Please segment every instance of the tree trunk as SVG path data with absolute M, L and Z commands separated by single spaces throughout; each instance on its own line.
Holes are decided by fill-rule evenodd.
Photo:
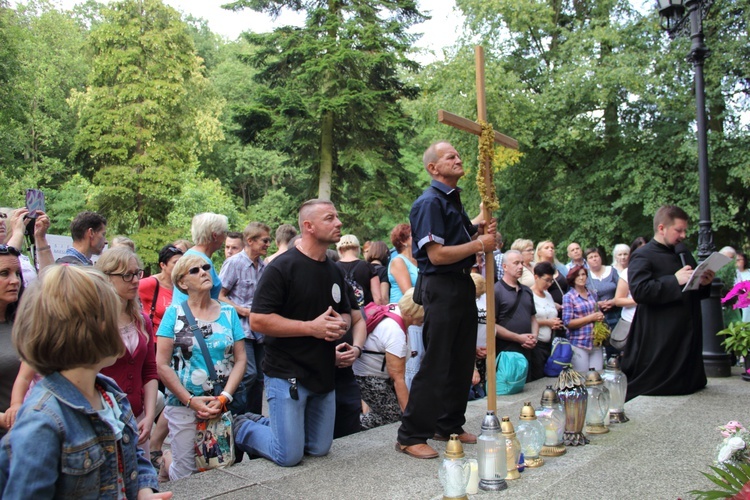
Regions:
M 333 161 L 333 140 L 334 118 L 332 111 L 325 111 L 322 116 L 321 125 L 320 162 L 320 166 L 318 199 L 331 200 L 331 192 Z

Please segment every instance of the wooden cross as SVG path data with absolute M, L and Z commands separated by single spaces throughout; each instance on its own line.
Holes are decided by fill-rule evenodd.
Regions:
M 485 254 L 485 274 L 487 282 L 486 291 L 486 309 L 487 315 L 486 324 L 487 346 L 487 392 L 488 410 L 496 411 L 496 389 L 495 314 L 494 287 L 495 265 L 494 256 L 491 250 Z M 487 121 L 485 86 L 484 53 L 482 46 L 475 46 L 476 85 L 477 97 L 477 121 Z M 440 109 L 437 114 L 439 122 L 479 136 L 482 132 L 481 124 Z M 510 137 L 494 131 L 494 142 L 509 148 L 518 150 L 518 141 Z M 492 181 L 492 167 L 489 160 L 485 159 L 485 188 L 495 190 Z M 483 212 L 483 218 L 486 222 L 491 220 L 491 213 L 488 207 L 484 205 Z M 483 199 L 487 198 L 484 193 L 480 193 Z

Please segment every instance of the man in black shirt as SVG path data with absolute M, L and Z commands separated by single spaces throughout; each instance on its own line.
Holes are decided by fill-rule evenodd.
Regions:
M 398 433 L 397 450 L 416 458 L 437 458 L 438 452 L 426 443 L 427 439 L 446 440 L 455 432 L 463 443 L 476 443 L 476 436 L 464 431 L 465 414 L 474 366 L 478 316 L 475 297 L 476 288 L 469 274 L 477 252 L 492 252 L 495 248 L 495 222 L 489 225 L 485 234 L 479 235 L 478 227 L 472 224 L 461 203 L 457 182 L 464 174 L 461 158 L 455 149 L 447 142 L 437 142 L 428 148 L 423 157 L 424 167 L 433 179 L 431 185 L 413 204 L 410 215 L 414 253 L 422 279 L 420 290 L 425 313 L 423 332 L 425 354 L 418 372 L 413 380 L 409 398 Z
M 316 456 L 327 454 L 332 443 L 335 410 L 334 378 L 337 341 L 348 331 L 351 321 L 351 309 L 343 273 L 325 256 L 328 246 L 339 241 L 341 224 L 333 203 L 323 200 L 311 200 L 301 205 L 299 217 L 302 239 L 296 247 L 280 255 L 267 266 L 259 282 L 250 318 L 252 329 L 266 335 L 266 351 L 263 367 L 266 378 L 266 390 L 271 418 L 250 413 L 237 417 L 235 424 L 235 440 L 239 450 L 263 456 L 282 466 L 298 465 L 305 453 Z

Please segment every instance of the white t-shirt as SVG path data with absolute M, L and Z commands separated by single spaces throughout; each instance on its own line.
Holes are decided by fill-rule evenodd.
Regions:
M 637 306 L 630 306 L 621 308 L 621 318 L 628 322 L 632 322 L 635 312 Z M 624 281 L 628 284 L 628 269 L 626 268 L 623 272 L 619 274 L 619 279 Z M 627 299 L 632 299 L 631 291 L 628 291 Z
M 407 336 L 395 320 L 387 317 L 382 320 L 368 336 L 364 346 L 364 351 L 371 351 L 381 353 L 388 352 L 400 358 L 405 358 L 409 353 L 409 349 Z M 387 369 L 383 369 L 384 355 L 363 353 L 354 363 L 352 367 L 355 375 L 362 376 L 373 376 L 383 378 L 390 378 Z
M 533 294 L 537 320 L 546 320 L 556 318 L 558 317 L 557 309 L 553 299 L 549 292 L 544 291 L 544 298 L 537 296 L 535 292 Z M 539 331 L 538 340 L 542 342 L 550 342 L 552 337 L 552 327 L 539 325 Z
M 476 303 L 478 311 L 478 317 L 477 338 L 476 347 L 486 347 L 487 343 L 486 332 L 486 321 L 487 317 L 486 306 L 486 294 L 484 294 L 476 300 Z

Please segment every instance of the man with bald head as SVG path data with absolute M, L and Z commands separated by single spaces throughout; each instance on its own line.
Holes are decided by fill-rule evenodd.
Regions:
M 416 458 L 436 458 L 439 453 L 426 442 L 430 438 L 446 441 L 451 434 L 458 434 L 462 443 L 476 443 L 476 436 L 464 431 L 465 413 L 474 365 L 478 315 L 475 298 L 475 286 L 470 274 L 477 252 L 492 252 L 495 248 L 495 222 L 491 221 L 482 235 L 479 226 L 472 224 L 461 203 L 458 181 L 465 173 L 459 153 L 447 142 L 436 142 L 427 149 L 423 157 L 424 166 L 432 179 L 431 185 L 413 204 L 410 215 L 414 256 L 417 260 L 420 276 L 414 293 L 418 300 L 420 294 L 425 313 L 423 332 L 425 353 L 418 372 L 413 380 L 409 398 L 398 433 L 397 450 Z
M 343 273 L 326 255 L 327 248 L 340 240 L 342 223 L 333 204 L 326 200 L 311 200 L 303 203 L 299 213 L 299 225 L 302 237 L 298 245 L 277 257 L 265 269 L 259 281 L 250 313 L 251 329 L 265 335 L 265 358 L 263 364 L 270 419 L 251 412 L 235 418 L 235 440 L 238 450 L 263 456 L 282 466 L 294 466 L 302 460 L 304 454 L 319 456 L 328 454 L 333 438 L 336 405 L 334 385 L 336 354 L 336 343 L 351 326 L 351 309 Z

